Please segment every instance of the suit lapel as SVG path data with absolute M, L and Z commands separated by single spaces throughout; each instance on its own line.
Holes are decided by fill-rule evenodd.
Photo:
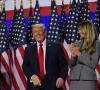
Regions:
M 50 53 L 51 46 L 50 42 L 47 41 L 46 44 L 46 54 L 45 61 L 45 65 L 47 65 L 47 63 Z
M 79 44 L 80 51 L 82 51 L 86 49 L 86 45 L 83 46 L 83 42 L 82 40 Z
M 37 62 L 35 63 L 37 65 L 35 65 L 37 70 L 38 76 L 39 74 L 39 66 L 38 53 L 37 49 L 37 45 L 36 43 L 33 47 L 32 52 L 33 50 L 32 57 L 34 60 L 34 62 L 32 63 Z M 33 64 L 33 65 L 34 65 L 34 64 Z

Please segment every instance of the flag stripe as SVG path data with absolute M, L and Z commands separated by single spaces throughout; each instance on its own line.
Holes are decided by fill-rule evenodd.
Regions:
M 18 69 L 17 71 L 16 67 L 14 63 L 12 72 L 14 72 L 14 76 L 16 79 L 17 84 L 14 84 L 14 80 L 13 82 L 15 90 L 25 90 L 23 86 L 23 84 L 18 72 Z M 17 87 L 17 88 L 16 89 L 16 87 Z
M 15 65 L 19 75 L 23 83 L 25 89 L 26 87 L 26 78 L 24 76 L 24 72 L 23 74 L 22 69 L 19 63 L 19 61 L 16 56 L 16 51 L 14 54 Z
M 96 85 L 96 89 L 99 90 L 100 90 L 100 84 L 97 80 Z
M 22 46 L 18 48 L 20 54 L 22 58 L 23 61 L 24 59 L 24 46 Z
M 98 73 L 99 75 L 100 73 L 100 65 L 98 65 L 96 69 Z
M 65 86 L 66 86 L 66 90 L 69 90 L 69 86 L 67 81 L 66 79 Z
M 20 90 L 18 84 L 16 80 L 17 78 L 15 80 L 15 78 L 12 72 L 11 73 L 11 77 L 13 86 L 11 90 L 15 90 L 13 89 L 18 90 Z
M 22 50 L 20 53 L 19 49 L 19 47 L 16 51 L 16 57 L 19 63 L 21 69 L 23 68 L 21 67 L 23 62 L 23 59 L 21 55 L 21 52 L 23 52 Z

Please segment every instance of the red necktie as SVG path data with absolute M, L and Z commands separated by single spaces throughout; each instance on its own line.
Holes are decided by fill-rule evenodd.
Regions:
M 39 56 L 39 63 L 40 69 L 39 67 L 40 71 L 40 79 L 43 80 L 44 78 L 44 60 L 43 47 L 42 49 L 43 44 L 39 43 L 41 44 L 38 46 L 40 46 L 39 49 L 38 58 Z

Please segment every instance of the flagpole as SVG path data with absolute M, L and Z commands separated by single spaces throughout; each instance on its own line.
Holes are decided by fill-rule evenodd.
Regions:
M 16 7 L 16 0 L 14 3 L 14 10 Z
M 21 0 L 20 6 L 23 6 L 23 0 Z
M 72 4 L 71 0 L 70 1 L 68 7 L 68 13 L 70 10 L 70 5 Z
M 5 0 L 2 4 L 1 2 L 1 8 L 2 10 L 5 6 Z
M 30 0 L 30 8 L 32 8 L 32 0 Z
M 56 4 L 57 0 L 51 0 L 49 1 L 54 1 Z
M 26 1 L 30 3 L 30 8 L 32 8 L 32 4 L 33 0 L 28 0 Z
M 63 5 L 64 4 L 64 0 L 62 0 Z
M 17 0 L 12 0 L 13 3 L 14 1 L 14 10 L 16 8 L 16 4 Z

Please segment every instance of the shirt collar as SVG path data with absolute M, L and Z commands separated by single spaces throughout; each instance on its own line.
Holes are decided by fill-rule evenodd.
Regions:
M 43 46 L 47 45 L 46 44 L 46 39 L 42 42 Z M 37 42 L 37 43 L 38 48 L 40 43 L 38 42 Z

